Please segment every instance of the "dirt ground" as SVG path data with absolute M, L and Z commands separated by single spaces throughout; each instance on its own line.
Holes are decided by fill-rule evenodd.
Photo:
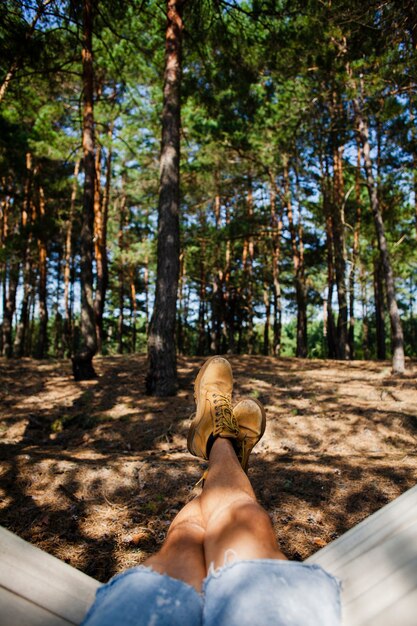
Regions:
M 179 358 L 180 390 L 176 398 L 157 399 L 144 396 L 145 356 L 97 357 L 98 381 L 74 383 L 69 361 L 0 360 L 0 523 L 20 536 L 103 582 L 124 568 L 140 563 L 160 546 L 169 524 L 179 509 L 201 489 L 195 486 L 206 465 L 187 453 L 186 440 L 190 415 L 194 409 L 193 381 L 203 358 Z M 261 504 L 268 510 L 282 549 L 291 559 L 302 560 L 417 483 L 417 362 L 409 362 L 405 377 L 391 377 L 389 362 L 343 362 L 239 356 L 232 356 L 236 401 L 247 394 L 257 398 L 267 407 L 267 432 L 251 456 L 249 474 Z

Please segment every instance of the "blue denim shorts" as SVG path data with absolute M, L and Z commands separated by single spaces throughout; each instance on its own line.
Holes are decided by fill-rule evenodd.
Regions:
M 340 583 L 318 565 L 271 559 L 258 559 L 232 562 L 217 570 L 211 569 L 203 584 L 202 593 L 198 593 L 193 587 L 184 582 L 158 573 L 147 567 L 139 566 L 128 570 L 116 576 L 97 590 L 96 598 L 81 626 L 340 626 Z

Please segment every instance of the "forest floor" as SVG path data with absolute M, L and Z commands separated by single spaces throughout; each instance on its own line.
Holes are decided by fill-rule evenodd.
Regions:
M 204 358 L 179 358 L 180 390 L 176 398 L 154 399 L 144 395 L 145 356 L 98 357 L 95 361 L 99 379 L 91 382 L 73 382 L 70 361 L 0 360 L 0 523 L 20 536 L 104 582 L 116 572 L 139 563 L 160 546 L 171 521 L 182 505 L 201 490 L 195 485 L 206 466 L 187 452 L 186 441 L 190 415 L 194 410 L 193 381 Z M 391 377 L 389 362 L 343 362 L 250 356 L 230 356 L 235 376 L 235 400 L 247 395 L 258 398 L 266 406 L 268 421 L 265 435 L 252 454 L 248 472 L 260 501 L 269 513 L 282 549 L 291 559 L 302 560 L 417 483 L 417 362 L 409 362 L 405 377 Z

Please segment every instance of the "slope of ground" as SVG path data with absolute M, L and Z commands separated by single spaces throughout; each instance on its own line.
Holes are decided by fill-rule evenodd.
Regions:
M 170 521 L 185 502 L 200 491 L 195 485 L 206 465 L 187 453 L 186 439 L 190 415 L 194 409 L 192 382 L 204 358 L 179 358 L 180 390 L 176 398 L 157 399 L 144 396 L 145 356 L 97 357 L 98 381 L 74 383 L 69 361 L 38 362 L 27 359 L 16 361 L 0 360 L 0 523 L 20 536 L 102 581 L 122 569 L 140 563 L 161 544 Z M 265 436 L 252 453 L 249 474 L 260 501 L 270 514 L 280 545 L 289 558 L 302 560 L 417 483 L 417 363 L 409 363 L 405 377 L 391 377 L 389 363 L 343 362 L 239 356 L 230 356 L 235 375 L 235 400 L 247 395 L 258 398 L 266 406 L 268 419 Z

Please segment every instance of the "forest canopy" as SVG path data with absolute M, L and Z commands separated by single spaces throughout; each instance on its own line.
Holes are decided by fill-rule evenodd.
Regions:
M 417 356 L 417 81 L 417 9 L 414 1 L 336 0 L 325 1 L 240 0 L 4 0 L 0 6 L 0 353 L 7 357 L 78 357 L 80 363 L 96 354 L 145 351 L 149 340 L 151 354 L 167 327 L 166 347 L 184 354 L 240 353 L 348 359 L 393 358 L 393 371 L 403 372 L 405 355 Z

